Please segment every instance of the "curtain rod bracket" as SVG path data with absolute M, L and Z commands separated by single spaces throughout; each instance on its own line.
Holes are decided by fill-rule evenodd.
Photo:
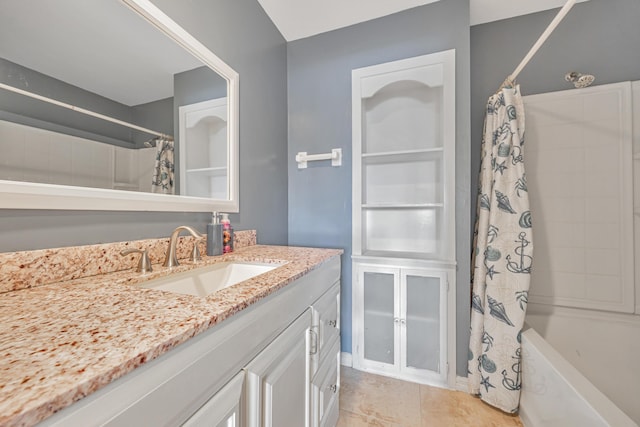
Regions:
M 517 77 L 540 48 L 555 29 L 568 13 L 575 4 L 577 0 L 568 0 L 545 30 L 534 44 L 527 54 L 513 72 L 507 78 L 498 91 L 502 89 L 507 81 L 514 83 Z

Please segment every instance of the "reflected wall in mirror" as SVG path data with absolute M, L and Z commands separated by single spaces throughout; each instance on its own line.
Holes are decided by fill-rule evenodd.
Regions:
M 3 13 L 0 17 L 0 149 L 4 154 L 0 159 L 0 193 L 13 193 L 12 201 L 1 202 L 0 207 L 31 208 L 35 205 L 15 205 L 22 198 L 14 193 L 31 192 L 48 195 L 73 195 L 78 209 L 122 209 L 123 203 L 112 203 L 105 200 L 138 201 L 126 210 L 211 210 L 212 202 L 218 210 L 237 211 L 237 74 L 147 0 L 106 1 L 102 0 L 58 0 L 51 2 L 36 0 L 0 0 Z M 217 178 L 219 188 L 215 191 L 186 191 L 188 181 L 182 156 L 186 154 L 178 125 L 180 107 L 220 99 L 225 99 L 225 127 L 218 129 L 214 147 L 206 147 L 216 158 L 214 162 L 226 175 Z M 85 197 L 102 199 L 101 207 L 81 202 Z M 125 192 L 165 193 L 161 196 L 122 194 Z M 114 120 L 93 117 L 76 110 L 87 110 Z M 16 91 L 25 91 L 47 100 L 36 99 Z M 49 203 L 47 209 L 56 208 Z

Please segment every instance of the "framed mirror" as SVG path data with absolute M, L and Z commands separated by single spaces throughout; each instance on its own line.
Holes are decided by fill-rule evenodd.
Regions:
M 204 212 L 209 211 L 238 212 L 239 153 L 238 148 L 239 117 L 238 98 L 239 78 L 235 71 L 148 0 L 58 0 L 44 3 L 39 0 L 1 0 L 3 12 L 0 21 L 0 153 L 0 208 L 25 209 L 127 210 Z M 209 131 L 215 128 L 216 136 L 198 149 L 207 152 L 207 162 L 188 170 L 188 134 L 180 133 L 180 110 L 189 106 L 213 101 L 222 120 L 208 119 Z M 200 177 L 197 191 L 188 191 L 189 175 Z M 215 182 L 215 191 L 205 191 L 203 186 Z

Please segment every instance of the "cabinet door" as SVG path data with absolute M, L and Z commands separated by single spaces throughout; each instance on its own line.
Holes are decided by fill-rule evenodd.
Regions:
M 330 426 L 335 427 L 339 413 L 340 369 L 340 341 L 339 337 L 334 337 L 333 342 L 329 345 L 318 371 L 311 381 L 311 415 L 312 419 L 311 423 L 311 427 Z
M 241 416 L 241 398 L 243 389 L 245 372 L 241 371 L 231 380 L 190 418 L 183 425 L 183 427 L 238 427 L 242 425 L 240 418 Z
M 247 426 L 254 427 L 301 427 L 309 425 L 309 338 L 308 334 L 311 324 L 311 309 L 307 310 L 283 332 L 245 368 L 247 372 L 246 403 Z
M 446 272 L 422 269 L 401 269 L 400 320 L 400 336 L 402 352 L 401 363 L 401 370 L 407 374 L 435 379 L 446 379 L 446 320 L 446 293 L 447 279 Z
M 371 369 L 387 371 L 397 371 L 399 367 L 400 340 L 396 332 L 399 321 L 399 302 L 397 297 L 399 293 L 399 269 L 393 268 L 369 265 L 355 265 L 356 271 L 356 283 L 354 289 L 354 334 L 355 339 L 354 358 L 354 364 L 356 368 Z

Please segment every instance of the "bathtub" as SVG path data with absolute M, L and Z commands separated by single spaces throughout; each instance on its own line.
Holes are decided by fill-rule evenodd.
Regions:
M 522 333 L 522 386 L 519 415 L 525 427 L 631 427 L 639 426 L 615 405 L 568 362 L 531 327 Z

